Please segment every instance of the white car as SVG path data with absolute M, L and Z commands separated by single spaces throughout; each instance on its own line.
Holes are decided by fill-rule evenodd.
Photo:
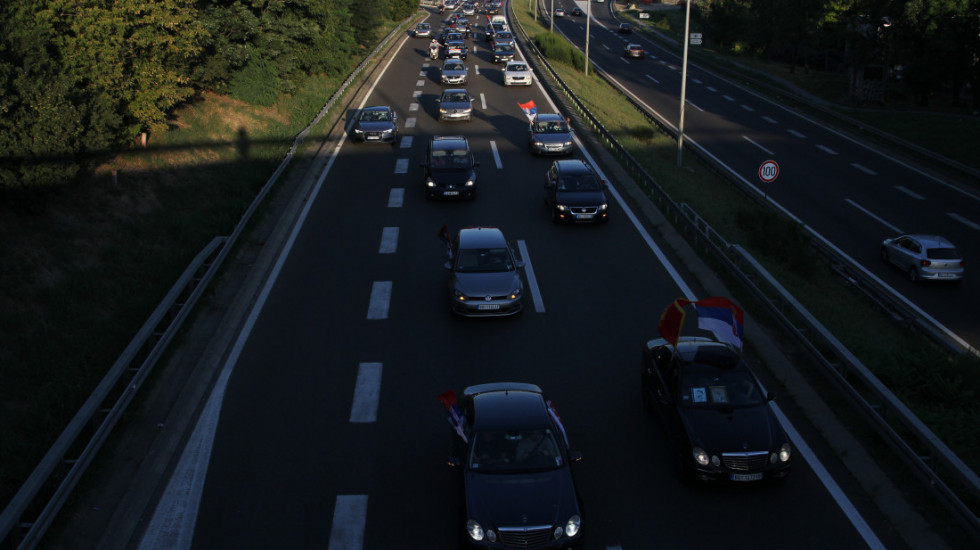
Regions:
M 532 70 L 528 64 L 524 61 L 516 61 L 508 61 L 503 69 L 503 82 L 505 86 L 516 85 L 532 85 Z
M 554 13 L 555 17 L 564 17 L 565 15 L 565 11 L 564 9 L 559 7 L 554 10 Z

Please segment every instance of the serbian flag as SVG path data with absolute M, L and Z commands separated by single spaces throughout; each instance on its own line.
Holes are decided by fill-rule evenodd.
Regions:
M 546 403 L 549 413 L 555 422 L 561 432 L 566 447 L 570 446 L 569 445 L 567 435 L 565 431 L 564 427 L 556 410 L 551 400 L 547 400 Z
M 709 297 L 694 302 L 698 315 L 698 328 L 712 332 L 717 340 L 734 346 L 737 350 L 741 351 L 744 326 L 744 311 L 727 298 L 723 297 Z
M 453 426 L 456 432 L 464 441 L 468 443 L 468 439 L 464 432 L 465 422 L 465 418 L 463 417 L 457 404 L 457 399 L 453 390 L 449 390 L 437 396 L 447 411 L 449 423 Z
M 453 260 L 453 251 L 448 224 L 444 224 L 440 229 L 438 233 L 438 237 L 446 243 L 448 259 Z
M 665 309 L 660 318 L 658 325 L 658 332 L 667 342 L 676 347 L 686 315 L 683 307 L 693 302 L 683 299 L 677 299 Z
M 533 100 L 526 103 L 518 103 L 519 106 L 527 117 L 528 117 L 529 121 L 533 121 L 537 113 L 536 105 Z

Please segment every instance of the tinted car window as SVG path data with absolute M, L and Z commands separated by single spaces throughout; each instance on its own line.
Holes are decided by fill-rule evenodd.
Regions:
M 682 370 L 680 393 L 680 401 L 683 406 L 702 408 L 722 408 L 760 405 L 766 400 L 749 373 L 743 370 L 725 370 L 703 365 L 692 364 L 685 366 Z
M 598 180 L 592 174 L 575 175 L 563 176 L 559 178 L 557 185 L 558 191 L 576 191 L 580 192 L 597 191 L 601 191 L 601 186 Z
M 959 259 L 962 257 L 956 248 L 931 248 L 926 251 L 927 258 L 933 260 L 952 260 Z
M 489 249 L 463 249 L 458 251 L 458 256 L 456 264 L 456 271 L 473 273 L 478 272 L 498 272 L 513 271 L 515 268 L 509 252 L 506 248 L 491 248 Z
M 551 469 L 560 467 L 563 463 L 556 438 L 550 429 L 536 429 L 519 431 L 485 431 L 475 434 L 469 460 L 469 467 L 484 473 L 521 471 Z

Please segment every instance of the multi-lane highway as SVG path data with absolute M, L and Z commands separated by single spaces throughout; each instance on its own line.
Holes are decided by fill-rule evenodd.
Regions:
M 854 260 L 947 329 L 947 334 L 955 340 L 980 350 L 980 324 L 975 313 L 980 310 L 980 286 L 970 283 L 970 259 L 980 257 L 980 192 L 976 187 L 957 184 L 852 138 L 711 73 L 692 63 L 688 68 L 684 130 L 685 140 L 697 143 L 747 183 L 762 188 L 762 193 Z M 590 59 L 638 100 L 676 126 L 679 120 L 682 58 L 638 33 L 618 35 L 619 23 L 611 3 L 592 3 Z M 953 241 L 967 259 L 967 281 L 960 285 L 910 283 L 903 272 L 880 261 L 879 250 L 882 239 L 905 233 L 939 234 Z M 583 50 L 585 43 L 585 17 L 555 17 L 556 29 Z M 761 163 L 769 158 L 778 161 L 780 168 L 778 180 L 764 185 L 756 174 Z M 628 42 L 641 43 L 648 52 L 645 59 L 627 59 L 622 52 Z M 573 7 L 574 1 L 556 0 L 555 6 Z
M 142 548 L 197 548 L 456 549 L 461 531 L 459 472 L 445 465 L 454 435 L 437 396 L 444 391 L 490 381 L 525 381 L 540 385 L 559 409 L 573 447 L 585 456 L 574 468 L 583 505 L 585 548 L 760 547 L 827 548 L 904 547 L 863 498 L 850 495 L 851 481 L 827 473 L 841 471 L 788 401 L 779 405 L 797 449 L 794 471 L 783 485 L 693 487 L 678 480 L 663 427 L 643 411 L 638 387 L 641 343 L 656 335 L 657 320 L 665 305 L 679 296 L 705 294 L 661 253 L 657 237 L 632 220 L 619 182 L 611 181 L 611 222 L 598 226 L 558 226 L 551 223 L 543 202 L 544 174 L 552 160 L 527 153 L 527 120 L 517 104 L 533 100 L 541 113 L 554 109 L 540 87 L 504 88 L 480 36 L 469 40 L 470 93 L 476 97 L 472 123 L 437 123 L 438 63 L 428 59 L 425 41 L 404 37 L 361 105 L 392 105 L 400 115 L 402 139 L 394 145 L 341 143 L 331 155 L 297 226 L 234 347 L 143 538 Z M 525 263 L 525 313 L 504 319 L 456 319 L 449 313 L 444 243 L 436 236 L 445 223 L 453 230 L 474 224 L 501 227 Z M 480 163 L 477 199 L 464 202 L 435 202 L 424 199 L 420 163 L 430 135 L 466 135 Z M 706 131 L 711 119 L 693 119 L 691 128 Z M 708 89 L 691 100 L 710 106 Z M 671 71 L 650 60 L 658 77 Z M 741 144 L 735 133 L 718 143 Z M 828 141 L 843 155 L 851 147 Z M 885 169 L 865 159 L 861 164 L 875 170 Z M 729 101 L 719 94 L 718 109 Z

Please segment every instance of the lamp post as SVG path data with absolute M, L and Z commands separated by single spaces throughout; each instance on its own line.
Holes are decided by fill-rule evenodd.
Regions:
M 684 119 L 686 95 L 686 81 L 688 53 L 690 42 L 690 35 L 689 31 L 690 23 L 690 0 L 686 0 L 686 14 L 684 36 L 684 44 L 680 100 L 680 113 L 678 129 L 677 156 L 676 162 L 678 167 L 682 167 L 682 153 L 684 130 Z
M 550 7 L 549 17 L 550 25 L 549 31 L 554 33 L 554 0 L 551 0 Z
M 584 72 L 585 76 L 589 76 L 589 43 L 590 33 L 591 11 L 591 0 L 587 0 L 587 10 L 586 14 L 587 18 L 586 23 L 585 51 L 585 65 Z

